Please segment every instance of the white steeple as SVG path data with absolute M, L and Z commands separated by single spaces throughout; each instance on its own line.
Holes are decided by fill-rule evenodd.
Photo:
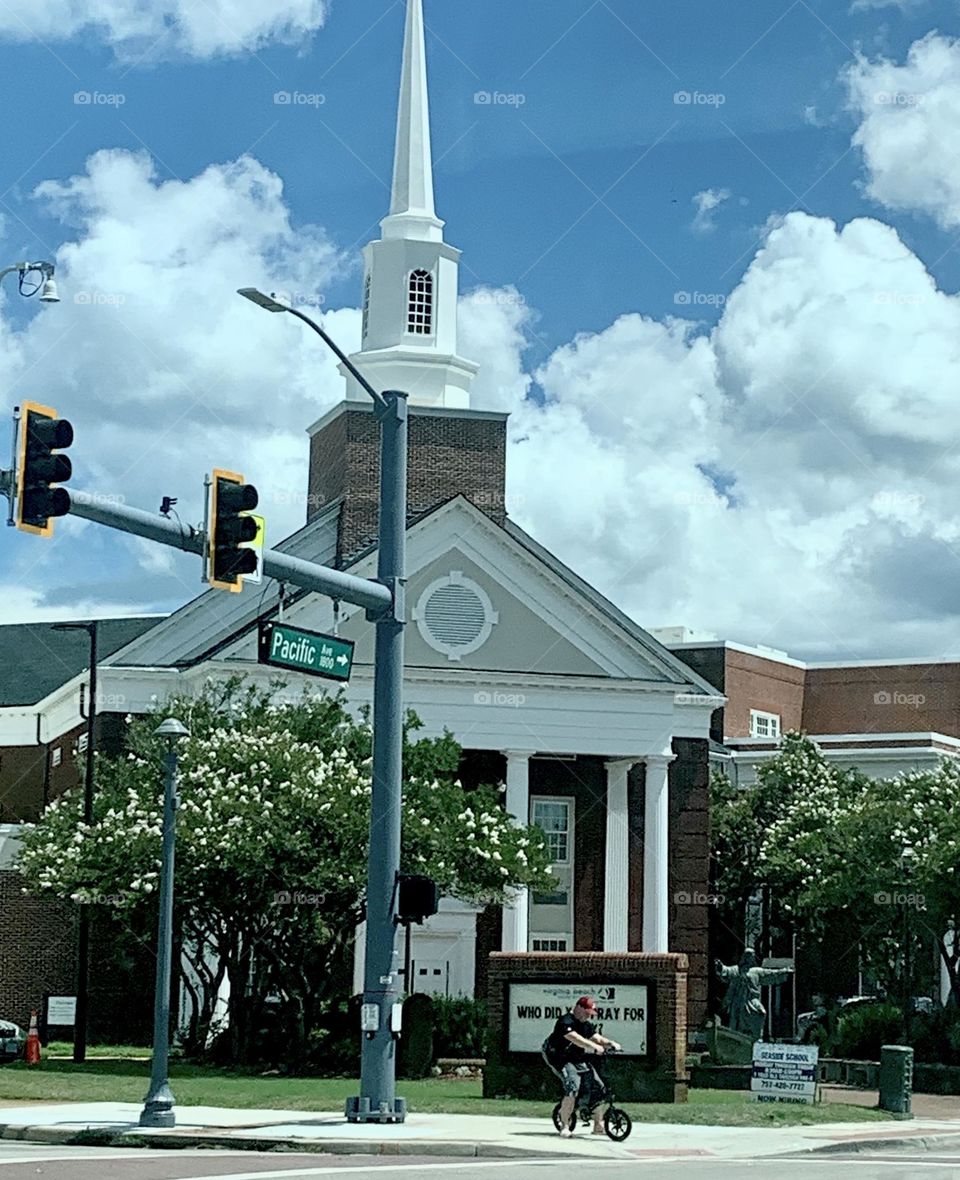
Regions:
M 460 252 L 443 242 L 443 225 L 435 213 L 425 38 L 422 0 L 408 0 L 390 214 L 381 223 L 382 237 L 364 248 L 363 348 L 351 358 L 375 388 L 406 390 L 411 404 L 469 408 L 471 383 L 479 367 L 457 355 L 457 310 Z M 347 374 L 347 399 L 368 400 L 365 394 Z

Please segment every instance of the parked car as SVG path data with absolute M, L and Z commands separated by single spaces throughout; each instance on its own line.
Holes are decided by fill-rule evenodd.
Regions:
M 18 1026 L 12 1022 L 0 1019 L 0 1061 L 7 1061 L 14 1060 L 21 1056 L 26 1038 L 26 1033 Z
M 827 1029 L 828 1010 L 825 1005 L 819 1004 L 813 1011 L 802 1013 L 797 1016 L 797 1039 L 804 1043 L 810 1040 L 814 1029 L 819 1028 Z M 834 1013 L 835 1019 L 848 1014 L 855 1009 L 872 1004 L 884 1002 L 879 996 L 857 996 L 838 999 L 835 1004 Z

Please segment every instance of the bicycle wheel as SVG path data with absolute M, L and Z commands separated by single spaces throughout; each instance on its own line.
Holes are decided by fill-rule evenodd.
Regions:
M 610 1107 L 604 1115 L 604 1128 L 608 1137 L 615 1142 L 622 1142 L 630 1135 L 632 1128 L 632 1120 L 623 1108 Z
M 561 1102 L 554 1107 L 552 1114 L 553 1124 L 558 1132 L 562 1130 L 561 1113 Z M 570 1117 L 568 1125 L 571 1132 L 576 1129 L 577 1121 L 577 1114 L 575 1110 Z

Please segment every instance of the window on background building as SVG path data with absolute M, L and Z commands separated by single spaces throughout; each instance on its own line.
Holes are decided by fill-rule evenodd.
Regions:
M 781 719 L 779 715 L 759 711 L 751 709 L 750 720 L 751 737 L 778 739 L 781 731 Z
M 77 746 L 77 752 L 81 754 L 86 752 L 88 745 L 88 735 L 85 733 L 79 736 Z
M 53 749 L 51 757 L 51 765 L 54 767 L 60 766 L 62 759 L 62 749 L 59 747 Z
M 408 333 L 418 335 L 432 335 L 433 289 L 434 283 L 432 274 L 425 270 L 416 270 L 411 273 L 409 284 L 408 319 Z
M 372 280 L 372 276 L 369 273 L 365 278 L 363 304 L 362 333 L 362 338 L 365 343 L 368 335 Z

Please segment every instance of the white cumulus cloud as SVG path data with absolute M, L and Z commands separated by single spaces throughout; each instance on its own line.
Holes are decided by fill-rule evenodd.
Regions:
M 852 141 L 862 152 L 866 173 L 865 189 L 868 195 L 891 210 L 922 212 L 932 217 L 943 227 L 951 230 L 960 226 L 960 169 L 956 166 L 960 153 L 960 41 L 933 32 L 911 46 L 904 65 L 883 58 L 873 61 L 861 57 L 845 71 L 851 106 L 861 121 Z
M 178 54 L 202 58 L 254 50 L 272 41 L 296 44 L 323 25 L 329 6 L 328 0 L 270 0 L 269 4 L 253 0 L 6 0 L 0 7 L 0 36 L 15 40 L 62 41 L 85 32 L 102 38 L 123 57 L 150 59 Z

